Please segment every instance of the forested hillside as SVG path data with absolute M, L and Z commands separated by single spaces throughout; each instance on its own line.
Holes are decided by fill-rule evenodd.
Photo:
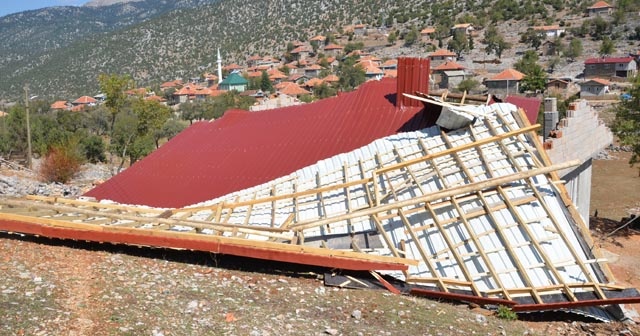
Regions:
M 225 0 L 155 1 L 148 0 L 104 7 L 63 7 L 23 13 L 0 18 L 0 37 L 6 45 L 0 49 L 0 98 L 16 98 L 25 82 L 30 83 L 32 91 L 44 96 L 65 97 L 94 92 L 99 88 L 96 79 L 100 73 L 130 74 L 140 85 L 148 85 L 171 79 L 200 75 L 215 63 L 215 49 L 221 48 L 225 62 L 242 62 L 248 55 L 256 53 L 277 55 L 285 48 L 288 41 L 307 39 L 315 34 L 340 31 L 344 25 L 363 23 L 371 27 L 387 27 L 401 34 L 414 29 L 419 30 L 428 25 L 436 28 L 436 37 L 442 39 L 449 35 L 451 26 L 458 22 L 472 23 L 477 27 L 508 27 L 515 23 L 524 22 L 528 25 L 563 24 L 562 15 L 581 15 L 593 1 L 579 0 L 568 1 L 554 0 L 483 0 L 451 1 L 405 0 L 401 1 L 361 0 L 259 0 L 251 1 Z M 639 0 L 620 0 L 617 4 L 614 20 L 638 6 Z

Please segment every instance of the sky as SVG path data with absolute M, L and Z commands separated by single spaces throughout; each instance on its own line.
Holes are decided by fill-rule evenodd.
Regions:
M 79 6 L 89 1 L 87 0 L 0 0 L 0 17 L 13 13 L 47 7 L 60 6 Z

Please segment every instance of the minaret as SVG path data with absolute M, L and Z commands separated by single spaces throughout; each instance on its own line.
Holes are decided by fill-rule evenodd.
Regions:
M 218 78 L 218 85 L 221 81 L 222 83 L 222 63 L 219 47 L 217 50 L 217 68 L 218 74 L 217 72 Z

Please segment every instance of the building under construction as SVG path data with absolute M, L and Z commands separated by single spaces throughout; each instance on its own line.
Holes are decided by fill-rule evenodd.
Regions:
M 428 94 L 429 60 L 400 58 L 398 78 L 368 82 L 355 91 L 309 104 L 259 112 L 230 110 L 219 120 L 194 124 L 152 154 L 78 199 L 35 197 L 0 201 L 0 230 L 58 238 L 196 250 L 341 269 L 370 271 L 392 291 L 391 278 L 405 283 L 412 294 L 492 305 L 506 305 L 517 311 L 572 310 L 604 320 L 620 319 L 619 304 L 640 302 L 638 290 L 618 287 L 594 245 L 587 227 L 555 172 L 581 164 L 580 160 L 554 164 L 548 158 L 535 130 L 522 108 L 510 103 L 465 104 L 465 96 L 456 104 Z

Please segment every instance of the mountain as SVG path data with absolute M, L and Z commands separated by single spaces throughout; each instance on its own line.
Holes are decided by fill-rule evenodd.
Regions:
M 596 1 L 574 0 L 570 3 L 558 0 L 403 0 L 396 1 L 376 0 L 148 0 L 133 1 L 95 0 L 83 7 L 57 7 L 0 17 L 0 40 L 4 41 L 0 53 L 0 98 L 19 98 L 24 83 L 28 83 L 35 95 L 69 99 L 79 95 L 98 93 L 97 77 L 101 73 L 129 74 L 141 85 L 147 86 L 178 78 L 189 78 L 213 70 L 216 61 L 215 50 L 220 48 L 225 63 L 242 62 L 251 54 L 282 55 L 288 42 L 308 39 L 315 35 L 341 31 L 343 26 L 363 23 L 372 28 L 386 26 L 401 38 L 413 30 L 414 34 L 426 26 L 431 26 L 446 35 L 455 23 L 472 23 L 482 32 L 482 27 L 497 26 L 513 45 L 529 27 L 556 24 L 564 25 L 572 17 L 573 26 L 567 28 L 583 30 L 583 38 L 602 25 L 606 34 L 622 39 L 632 33 L 638 21 L 629 19 L 627 24 L 612 25 L 605 21 L 604 26 L 597 22 L 581 27 L 585 8 Z M 633 6 L 627 5 L 626 14 L 640 8 L 639 0 L 633 0 Z M 417 45 L 413 50 L 421 56 L 427 53 L 426 45 Z M 484 54 L 484 46 L 478 43 L 477 51 Z M 379 33 L 382 42 L 387 38 Z M 530 46 L 519 44 L 521 49 Z
M 59 6 L 12 14 L 0 18 L 0 39 L 3 43 L 0 54 L 0 98 L 13 97 L 26 81 L 46 95 L 56 95 L 55 88 L 45 84 L 50 76 L 55 76 L 64 81 L 74 81 L 66 75 L 75 73 L 74 68 L 66 68 L 57 61 L 61 57 L 73 58 L 77 56 L 71 51 L 78 51 L 81 45 L 100 40 L 114 33 L 153 19 L 173 11 L 195 8 L 218 0 L 144 0 L 132 2 L 125 2 L 97 7 L 89 6 L 78 7 L 68 6 Z M 53 72 L 54 68 L 60 72 Z
M 11 47 L 0 50 L 0 96 L 18 96 L 24 82 L 30 82 L 31 91 L 59 97 L 96 92 L 98 86 L 96 78 L 101 73 L 129 73 L 141 84 L 198 74 L 215 62 L 214 51 L 220 47 L 226 59 L 244 59 L 244 54 L 271 51 L 275 48 L 285 49 L 286 42 L 307 37 L 314 32 L 326 32 L 342 25 L 361 21 L 368 22 L 377 17 L 387 1 L 381 0 L 355 1 L 326 0 L 318 1 L 286 0 L 261 0 L 249 1 L 223 0 L 218 2 L 192 1 L 153 1 L 148 0 L 95 8 L 65 7 L 6 16 L 0 23 L 0 36 Z
M 131 2 L 144 1 L 142 0 L 93 0 L 88 2 L 83 6 L 92 7 L 96 7 L 107 6 L 115 4 Z

